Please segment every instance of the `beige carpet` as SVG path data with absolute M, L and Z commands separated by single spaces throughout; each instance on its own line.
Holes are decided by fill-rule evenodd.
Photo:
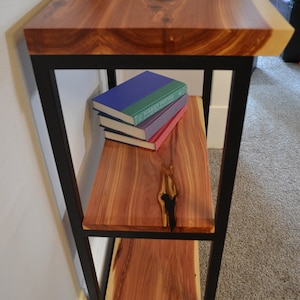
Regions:
M 251 82 L 238 168 L 228 229 L 218 289 L 216 298 L 222 300 L 239 299 L 261 299 L 265 300 L 284 299 L 300 299 L 300 65 L 284 63 L 279 57 L 259 57 L 257 68 L 254 72 Z M 209 150 L 214 196 L 216 192 L 221 155 L 220 150 Z M 204 280 L 209 242 L 200 242 L 200 250 L 204 256 L 201 262 L 202 272 L 202 280 Z

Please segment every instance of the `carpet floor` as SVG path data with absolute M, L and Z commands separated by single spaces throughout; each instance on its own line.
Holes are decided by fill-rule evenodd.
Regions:
M 216 299 L 226 300 L 235 299 L 289 299 L 300 299 L 300 65 L 284 63 L 279 57 L 259 57 L 256 69 L 252 75 L 236 179 L 230 216 L 217 293 Z M 221 151 L 210 149 L 209 154 L 211 176 L 214 198 L 216 197 L 221 156 Z M 200 242 L 202 286 L 204 285 L 210 242 Z

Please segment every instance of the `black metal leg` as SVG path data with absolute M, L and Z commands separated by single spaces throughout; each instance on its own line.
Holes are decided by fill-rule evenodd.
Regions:
M 109 89 L 110 89 L 116 86 L 117 85 L 116 70 L 112 69 L 108 69 L 110 70 L 107 70 L 107 76 Z
M 225 240 L 233 190 L 237 165 L 243 126 L 248 94 L 249 85 L 252 71 L 252 57 L 247 57 L 240 61 L 241 63 L 237 69 L 233 71 L 233 75 L 229 105 L 225 139 L 222 160 L 216 210 L 215 223 L 216 228 L 215 237 L 212 242 L 209 265 L 206 284 L 205 299 L 210 300 L 215 298 Z
M 88 289 L 90 299 L 100 299 L 100 294 L 88 238 L 84 235 L 82 227 L 83 213 L 74 171 L 69 147 L 58 92 L 54 69 L 47 67 L 46 60 L 32 58 L 32 61 L 37 84 L 41 100 L 47 126 L 56 163 L 57 168 L 64 196 L 71 225 L 80 260 Z
M 211 96 L 211 88 L 212 82 L 213 70 L 211 69 L 207 69 L 205 70 L 204 71 L 203 90 L 202 94 L 203 101 L 204 117 L 205 123 L 206 133 L 207 135 L 208 125 L 209 115 L 209 111 Z
M 105 258 L 102 276 L 102 279 L 100 287 L 101 287 L 101 299 L 105 299 L 107 288 L 109 276 L 110 269 L 113 256 L 114 245 L 115 243 L 115 238 L 109 238 L 108 245 Z

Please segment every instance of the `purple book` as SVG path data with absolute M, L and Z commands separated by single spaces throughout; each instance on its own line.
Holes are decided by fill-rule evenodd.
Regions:
M 104 127 L 109 128 L 122 133 L 144 140 L 148 140 L 164 125 L 177 113 L 182 109 L 187 102 L 188 98 L 187 93 L 177 100 L 168 105 L 150 117 L 145 120 L 141 123 L 135 126 L 126 123 L 121 120 L 112 117 L 106 114 L 100 112 L 99 115 L 100 125 Z

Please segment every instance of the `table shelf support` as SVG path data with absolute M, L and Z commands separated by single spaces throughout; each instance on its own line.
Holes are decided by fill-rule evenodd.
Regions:
M 207 125 L 211 91 L 212 73 L 214 69 L 233 70 L 233 74 L 225 139 L 217 201 L 215 222 L 216 232 L 206 237 L 199 233 L 198 239 L 211 240 L 212 242 L 205 294 L 205 299 L 211 300 L 215 297 L 225 240 L 238 157 L 250 79 L 252 70 L 252 57 L 199 57 L 195 56 L 181 57 L 172 56 L 168 57 L 133 56 L 125 58 L 121 56 L 102 56 L 102 60 L 94 56 L 47 56 L 31 55 L 35 75 L 57 168 L 77 249 L 91 300 L 102 299 L 105 292 L 105 288 L 100 291 L 88 238 L 90 236 L 105 236 L 110 234 L 98 232 L 90 232 L 90 234 L 82 228 L 83 213 L 66 132 L 55 75 L 55 69 L 107 69 L 110 88 L 116 84 L 115 69 L 127 68 L 148 69 L 203 69 L 208 71 L 204 77 L 204 88 L 203 95 L 205 99 L 205 108 L 206 112 L 205 121 Z M 157 238 L 175 238 L 175 236 L 169 237 L 157 234 Z M 145 236 L 149 238 L 155 238 L 155 234 Z M 197 238 L 197 233 L 189 238 Z M 178 235 L 179 239 L 184 239 L 184 236 Z
M 91 251 L 89 241 L 82 228 L 83 212 L 74 170 L 63 117 L 55 75 L 55 70 L 44 66 L 39 60 L 32 59 L 32 63 L 36 80 L 37 86 L 40 96 L 47 127 L 61 185 L 64 196 L 68 214 L 74 238 L 82 268 L 86 281 L 87 286 L 89 291 L 90 299 L 100 299 L 100 293 L 99 289 Z
M 230 98 L 228 110 L 228 114 L 224 144 L 222 159 L 219 182 L 215 218 L 215 237 L 212 242 L 205 292 L 205 299 L 215 299 L 215 297 L 218 281 L 227 228 L 235 179 L 241 139 L 247 102 L 248 93 L 251 76 L 253 58 L 251 57 L 245 59 L 243 65 L 233 71 Z

